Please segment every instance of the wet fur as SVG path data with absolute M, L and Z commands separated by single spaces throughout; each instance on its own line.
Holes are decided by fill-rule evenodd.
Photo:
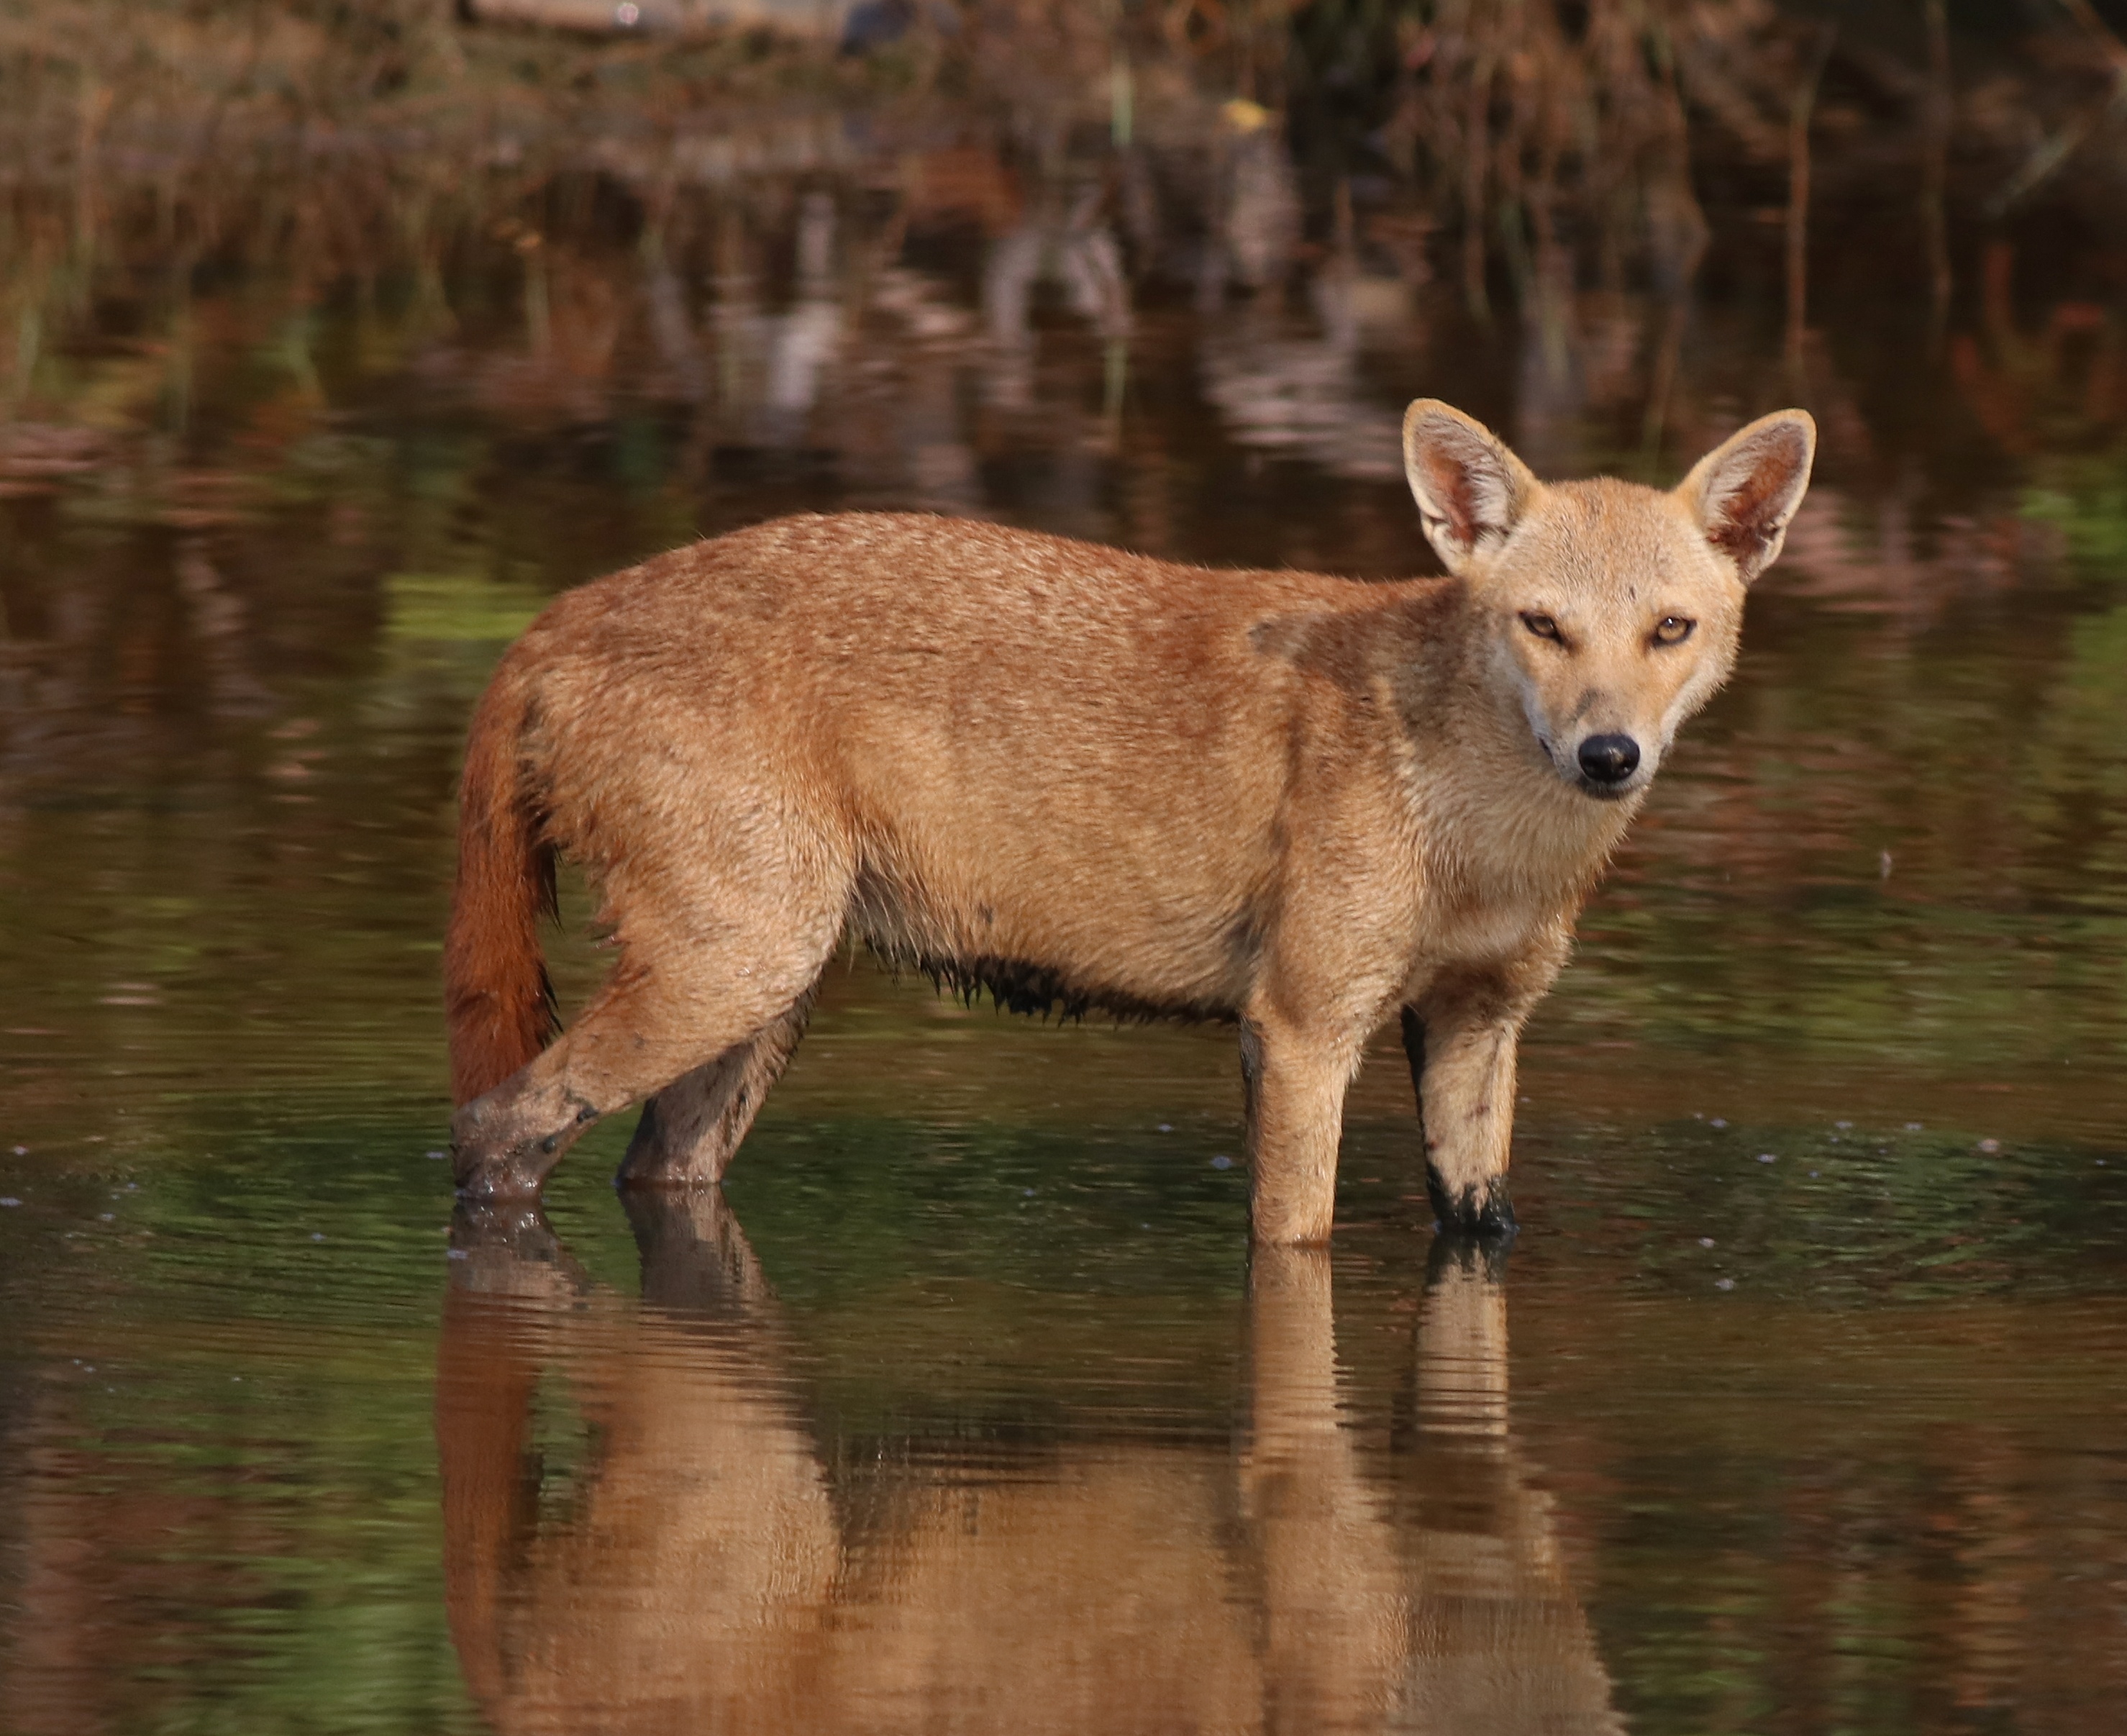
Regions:
M 1425 1127 L 1428 1177 L 1445 1222 L 1477 1230 L 1511 1225 L 1504 1179 L 1518 1027 L 1565 960 L 1574 916 L 1629 821 L 1676 724 L 1724 679 L 1734 658 L 1744 584 L 1776 550 L 1807 473 L 1808 424 L 1795 412 L 1746 429 L 1670 495 L 1611 481 L 1542 486 L 1484 429 L 1424 400 L 1406 420 L 1406 460 L 1424 524 L 1451 576 L 1378 586 L 1296 572 L 1212 572 L 994 525 L 907 515 L 787 519 L 670 553 L 560 598 L 505 655 L 474 719 L 462 805 L 460 875 L 446 952 L 460 1185 L 481 1198 L 529 1193 L 590 1121 L 652 1096 L 623 1179 L 668 1186 L 714 1183 L 798 1041 L 820 970 L 846 934 L 965 994 L 985 989 L 1012 1010 L 1231 1021 L 1241 1025 L 1256 1234 L 1267 1241 L 1318 1241 L 1329 1233 L 1343 1096 L 1370 1032 L 1404 1015 Z M 556 1042 L 536 936 L 558 851 L 599 885 L 619 960 L 592 1003 Z M 1632 728 L 1646 742 L 1631 788 L 1589 790 L 1571 754 L 1591 730 Z M 1703 629 L 1694 647 L 1647 648 L 1647 609 L 1690 607 Z M 1535 606 L 1570 624 L 1556 645 L 1531 646 L 1519 622 Z

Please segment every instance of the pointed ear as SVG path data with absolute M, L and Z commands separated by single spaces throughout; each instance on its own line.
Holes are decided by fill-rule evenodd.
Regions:
M 1798 409 L 1775 412 L 1751 423 L 1701 459 L 1675 491 L 1717 551 L 1732 559 L 1743 583 L 1749 584 L 1779 557 L 1789 523 L 1807 489 L 1816 443 L 1816 425 L 1810 415 Z
M 1419 399 L 1409 406 L 1402 426 L 1406 476 L 1419 510 L 1426 536 L 1450 572 L 1460 574 L 1475 554 L 1498 547 L 1541 491 L 1541 483 L 1503 442 L 1478 422 L 1438 400 Z

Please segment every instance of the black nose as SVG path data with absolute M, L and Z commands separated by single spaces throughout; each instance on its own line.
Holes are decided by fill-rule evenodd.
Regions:
M 1641 755 L 1637 742 L 1627 735 L 1613 733 L 1590 737 L 1581 744 L 1577 757 L 1581 772 L 1591 781 L 1604 784 L 1620 783 L 1631 776 L 1639 764 Z

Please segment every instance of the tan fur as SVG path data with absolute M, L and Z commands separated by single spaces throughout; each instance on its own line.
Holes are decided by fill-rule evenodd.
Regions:
M 1814 428 L 1793 410 L 1744 429 L 1670 494 L 1610 480 L 1542 485 L 1486 430 L 1442 404 L 1420 400 L 1405 418 L 1405 460 L 1424 522 L 1451 576 L 1378 586 L 1300 572 L 1210 572 L 994 525 L 919 516 L 850 515 L 783 519 L 669 554 L 563 596 L 506 653 L 475 721 L 447 977 L 462 1108 L 452 1127 L 460 1185 L 483 1198 L 531 1193 L 585 1122 L 654 1095 L 624 1175 L 670 1184 L 715 1182 L 798 1036 L 814 981 L 846 933 L 1008 1005 L 1237 1020 L 1242 1028 L 1257 1237 L 1312 1243 L 1329 1234 L 1343 1094 L 1368 1035 L 1401 1008 L 1420 1094 L 1430 1185 L 1445 1223 L 1478 1229 L 1512 1224 L 1504 1186 L 1518 1029 L 1566 959 L 1573 919 L 1680 723 L 1724 681 L 1735 659 L 1745 584 L 1773 557 L 1807 481 Z M 525 1005 L 537 965 L 526 937 L 535 844 L 573 856 L 599 883 L 621 956 L 609 981 L 569 1031 L 542 1054 Z M 1631 778 L 1596 791 L 1575 760 L 1591 737 L 1632 736 L 1641 760 Z M 1682 643 L 1654 642 L 1665 616 L 1695 623 Z

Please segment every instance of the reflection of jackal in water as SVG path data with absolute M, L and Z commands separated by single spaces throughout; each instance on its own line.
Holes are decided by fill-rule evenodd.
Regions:
M 647 1184 L 713 1183 L 796 1044 L 821 970 L 846 932 L 1009 1006 L 1234 1019 L 1242 1026 L 1257 1237 L 1314 1243 L 1329 1234 L 1344 1090 L 1370 1034 L 1400 1012 L 1419 1089 L 1429 1184 L 1444 1221 L 1470 1229 L 1510 1226 L 1505 1180 L 1518 1030 L 1562 965 L 1575 913 L 1674 738 L 1733 666 L 1746 584 L 1774 557 L 1807 481 L 1814 429 L 1799 411 L 1762 419 L 1708 455 L 1672 494 L 1608 480 L 1542 485 L 1490 433 L 1443 405 L 1420 400 L 1405 420 L 1405 467 L 1446 579 L 1374 585 L 1295 572 L 1211 572 L 986 524 L 903 515 L 785 519 L 676 552 L 561 597 L 505 657 L 474 719 L 463 781 L 458 880 L 446 952 L 460 1185 L 476 1198 L 528 1196 L 588 1122 L 650 1097 L 625 1174 Z M 621 958 L 600 993 L 553 1046 L 537 932 L 557 849 L 580 861 L 600 886 Z
M 840 1513 L 808 1430 L 796 1418 L 781 1329 L 751 1255 L 714 1191 L 633 1202 L 650 1309 L 631 1314 L 577 1277 L 533 1212 L 508 1230 L 459 1228 L 467 1254 L 446 1305 L 438 1397 L 450 1615 L 467 1684 L 499 1733 L 652 1730 L 1143 1732 L 1364 1729 L 1613 1732 L 1607 1680 L 1561 1566 L 1545 1497 L 1526 1484 L 1507 1422 L 1505 1302 L 1496 1277 L 1474 1254 L 1437 1255 L 1417 1330 L 1419 1496 L 1400 1512 L 1394 1485 L 1367 1470 L 1339 1406 L 1328 1256 L 1306 1250 L 1260 1252 L 1250 1287 L 1248 1437 L 1242 1452 L 1128 1440 L 1051 1448 L 1017 1471 L 988 1455 L 978 1473 L 931 1462 L 889 1473 L 865 1526 Z M 555 1498 L 528 1449 L 535 1398 L 548 1371 L 566 1375 L 595 1442 Z

